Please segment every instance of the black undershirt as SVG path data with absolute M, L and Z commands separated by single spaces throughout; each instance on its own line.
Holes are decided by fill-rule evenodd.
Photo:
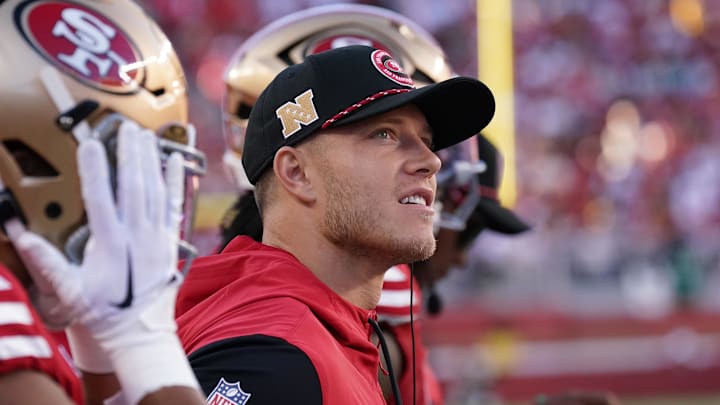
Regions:
M 322 394 L 318 374 L 307 355 L 295 346 L 279 338 L 262 335 L 252 335 L 231 338 L 212 343 L 197 350 L 189 355 L 189 361 L 205 394 L 210 395 L 222 377 L 229 383 L 240 382 L 241 390 L 252 395 L 247 405 L 280 404 L 322 404 Z

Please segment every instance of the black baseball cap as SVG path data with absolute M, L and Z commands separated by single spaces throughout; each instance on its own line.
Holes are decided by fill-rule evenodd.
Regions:
M 285 145 L 296 145 L 321 129 L 353 123 L 410 104 L 416 105 L 423 113 L 433 132 L 434 150 L 439 150 L 460 142 L 480 132 L 492 119 L 495 109 L 494 96 L 484 83 L 470 77 L 457 77 L 415 89 L 412 80 L 386 51 L 362 45 L 354 45 L 337 48 L 309 56 L 301 63 L 290 66 L 277 75 L 259 97 L 250 114 L 245 137 L 242 164 L 252 185 L 273 161 L 276 151 Z

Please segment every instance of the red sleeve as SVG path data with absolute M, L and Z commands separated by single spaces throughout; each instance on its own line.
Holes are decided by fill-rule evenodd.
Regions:
M 411 300 L 412 302 L 413 317 L 417 319 L 421 311 L 421 291 L 416 280 L 411 279 L 410 267 L 404 264 L 391 267 L 386 271 L 381 296 L 376 310 L 378 315 L 378 320 L 384 322 L 394 325 L 410 322 Z
M 33 307 L 24 289 L 17 280 L 7 269 L 0 267 L 0 374 L 21 370 L 36 370 L 46 374 L 63 387 L 70 397 L 82 404 L 82 385 L 70 362 L 70 357 L 58 344 L 45 327 Z

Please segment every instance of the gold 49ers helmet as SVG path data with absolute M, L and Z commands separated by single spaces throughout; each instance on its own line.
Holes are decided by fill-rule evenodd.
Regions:
M 192 215 L 194 186 L 205 168 L 204 156 L 195 149 L 195 130 L 188 122 L 188 105 L 184 73 L 172 46 L 161 30 L 138 5 L 129 0 L 6 0 L 0 2 L 0 120 L 0 174 L 1 181 L 0 217 L 3 221 L 14 214 L 20 216 L 31 230 L 44 236 L 74 260 L 80 260 L 88 235 L 76 164 L 76 150 L 78 139 L 89 136 L 99 137 L 106 145 L 111 163 L 114 157 L 116 128 L 123 119 L 133 119 L 141 126 L 157 132 L 161 155 L 166 157 L 173 151 L 180 151 L 185 158 L 187 185 L 185 239 L 189 238 Z
M 245 130 L 250 111 L 261 92 L 280 71 L 287 67 L 301 62 L 308 55 L 347 45 L 360 44 L 372 46 L 389 52 L 419 87 L 450 78 L 453 74 L 443 50 L 429 33 L 412 21 L 401 15 L 385 9 L 366 5 L 341 4 L 311 8 L 289 15 L 270 24 L 253 35 L 236 51 L 227 68 L 224 78 L 227 86 L 223 104 L 224 134 L 227 148 L 224 157 L 225 168 L 231 181 L 241 190 L 252 188 L 244 172 L 241 161 Z

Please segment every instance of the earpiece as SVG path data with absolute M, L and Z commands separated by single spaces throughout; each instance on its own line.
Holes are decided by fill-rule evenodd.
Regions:
M 429 315 L 434 316 L 438 315 L 442 310 L 442 306 L 443 306 L 441 298 L 433 286 L 431 286 L 428 292 L 426 304 L 426 309 Z

